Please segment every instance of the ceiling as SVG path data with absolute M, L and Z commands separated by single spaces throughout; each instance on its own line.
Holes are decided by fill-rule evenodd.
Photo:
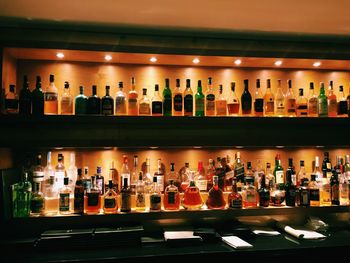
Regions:
M 174 27 L 179 28 L 192 28 L 249 31 L 280 32 L 294 33 L 350 35 L 350 0 L 292 0 L 288 1 L 274 0 L 170 0 L 63 0 L 56 1 L 38 0 L 0 0 L 0 16 L 7 17 L 24 18 L 30 20 L 44 19 L 59 22 L 86 22 L 97 24 Z

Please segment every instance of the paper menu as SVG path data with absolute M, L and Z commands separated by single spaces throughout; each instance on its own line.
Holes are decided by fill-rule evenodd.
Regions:
M 295 229 L 289 226 L 285 226 L 284 230 L 288 233 L 298 238 L 303 239 L 319 239 L 327 237 L 315 231 L 309 230 L 303 230 Z
M 254 246 L 252 245 L 240 238 L 236 236 L 224 236 L 226 237 L 222 237 L 222 241 L 227 244 L 234 248 L 238 249 L 251 248 Z

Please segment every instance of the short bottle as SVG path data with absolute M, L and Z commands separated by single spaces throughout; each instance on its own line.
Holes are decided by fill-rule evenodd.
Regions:
M 131 90 L 129 91 L 128 98 L 128 115 L 130 116 L 134 116 L 138 115 L 138 94 L 136 90 L 136 84 L 135 77 L 132 77 L 131 80 Z
M 174 110 L 174 116 L 182 116 L 183 114 L 183 95 L 180 84 L 180 79 L 176 79 L 176 88 L 174 92 L 173 100 Z
M 264 112 L 264 101 L 262 93 L 260 87 L 260 79 L 257 79 L 256 82 L 256 89 L 254 99 L 254 114 L 257 116 L 263 116 Z
M 163 102 L 160 96 L 159 91 L 159 85 L 157 84 L 155 84 L 155 88 L 154 95 L 152 98 L 152 116 L 163 116 Z
M 72 115 L 73 113 L 73 100 L 72 96 L 70 92 L 70 86 L 68 81 L 65 81 L 64 86 L 64 91 L 61 97 L 60 105 L 62 115 Z
M 270 202 L 270 191 L 268 186 L 266 186 L 266 179 L 265 174 L 262 174 L 261 179 L 260 188 L 258 189 L 259 201 L 259 206 L 262 207 L 268 207 Z
M 321 117 L 328 117 L 328 107 L 327 96 L 325 94 L 324 84 L 322 81 L 320 84 L 320 93 L 318 97 L 318 116 Z
M 31 105 L 32 107 L 31 98 L 31 92 L 29 88 L 29 83 L 28 79 L 26 75 L 24 75 L 23 82 L 23 86 L 19 94 L 19 114 L 22 115 L 30 115 L 31 113 Z
M 286 197 L 286 193 L 283 184 L 276 184 L 275 186 L 270 193 L 271 205 L 274 206 L 284 206 L 284 202 Z
M 115 114 L 118 115 L 126 115 L 127 113 L 127 108 L 126 95 L 123 90 L 123 82 L 119 82 L 118 85 L 119 90 L 118 91 L 116 95 L 115 104 Z
M 148 89 L 144 88 L 142 89 L 143 93 L 143 95 L 139 103 L 139 115 L 142 116 L 147 116 L 151 115 L 151 102 L 149 98 L 147 96 L 147 90 Z
M 172 93 L 170 87 L 170 82 L 168 78 L 166 78 L 165 81 L 165 86 L 163 92 L 163 115 L 166 116 L 172 116 Z
M 164 210 L 179 210 L 180 208 L 180 196 L 178 187 L 174 185 L 174 180 L 172 179 L 169 180 L 169 184 L 165 189 L 164 193 L 163 204 Z
M 136 211 L 145 211 L 146 209 L 146 201 L 145 190 L 145 186 L 143 180 L 143 173 L 141 170 L 139 173 L 138 180 L 136 186 L 136 192 L 135 197 L 136 201 L 135 208 Z
M 45 92 L 44 111 L 45 114 L 58 114 L 58 90 L 54 82 L 54 75 L 51 74 L 49 78 L 50 83 Z
M 215 96 L 212 85 L 212 78 L 210 77 L 208 77 L 208 83 L 205 99 L 205 115 L 208 116 L 215 116 Z
M 200 192 L 198 188 L 195 184 L 195 181 L 191 180 L 189 185 L 186 189 L 184 193 L 182 201 L 182 205 L 185 209 L 190 210 L 199 210 L 203 205 L 204 204 L 201 197 Z
M 92 87 L 92 95 L 88 98 L 87 103 L 87 113 L 93 115 L 99 115 L 101 112 L 101 101 L 100 97 L 97 96 L 97 87 L 98 86 L 94 85 Z
M 275 111 L 275 104 L 274 95 L 272 94 L 271 87 L 271 80 L 269 79 L 267 79 L 266 94 L 265 92 L 264 99 L 264 115 L 267 116 L 273 116 Z
M 316 174 L 311 174 L 311 180 L 308 186 L 309 192 L 310 202 L 310 206 L 320 206 L 320 188 L 318 183 L 316 180 Z
M 224 209 L 226 205 L 226 202 L 224 198 L 223 191 L 219 188 L 218 181 L 218 176 L 213 176 L 213 185 L 211 189 L 209 190 L 207 199 L 206 204 L 209 209 Z
M 80 168 L 78 169 L 77 170 L 77 179 L 75 183 L 74 192 L 74 213 L 77 214 L 83 214 L 84 212 L 84 191 L 83 178 L 82 169 Z
M 191 83 L 190 79 L 186 79 L 186 88 L 183 95 L 184 99 L 184 116 L 193 116 L 193 93 L 191 87 Z
M 114 100 L 112 96 L 110 96 L 110 86 L 107 85 L 105 88 L 105 96 L 102 97 L 101 102 L 101 114 L 104 115 L 114 115 Z
M 14 114 L 18 113 L 19 100 L 18 96 L 15 92 L 15 88 L 16 86 L 12 84 L 10 84 L 8 93 L 5 96 L 5 109 L 7 114 Z
M 95 176 L 91 176 L 92 184 L 91 188 L 87 190 L 84 199 L 84 205 L 85 213 L 88 214 L 96 214 L 100 213 L 101 206 L 100 189 L 97 187 L 96 182 L 96 178 Z
M 310 82 L 310 87 L 308 99 L 308 117 L 318 117 L 318 98 L 314 91 L 314 83 L 312 82 Z
M 103 210 L 105 214 L 113 214 L 117 213 L 118 209 L 118 203 L 117 194 L 113 189 L 113 181 L 111 180 L 109 180 L 109 185 L 108 190 L 104 195 L 104 201 Z
M 239 112 L 240 103 L 239 99 L 236 94 L 235 89 L 235 82 L 231 82 L 231 89 L 232 93 L 230 98 L 228 102 L 227 101 L 228 114 L 231 116 L 238 116 Z
M 232 181 L 232 189 L 228 196 L 228 207 L 233 209 L 238 208 L 242 208 L 242 195 L 238 192 L 237 188 L 237 184 L 235 179 L 233 180 Z
M 34 182 L 33 184 L 33 188 L 30 205 L 30 215 L 33 216 L 40 216 L 44 214 L 44 196 L 40 189 L 41 189 L 41 184 L 38 182 Z
M 243 188 L 242 191 L 243 207 L 246 208 L 253 207 L 257 207 L 258 199 L 258 194 L 254 184 L 254 178 L 252 177 L 247 177 L 245 178 L 246 182 L 246 184 Z
M 121 202 L 120 212 L 126 212 L 124 213 L 131 212 L 131 190 L 128 184 L 128 180 L 129 179 L 125 178 L 123 180 L 123 186 L 120 192 L 120 196 Z
M 83 115 L 87 114 L 87 102 L 88 98 L 84 95 L 84 88 L 85 87 L 81 86 L 79 88 L 79 95 L 75 97 L 75 115 Z
M 150 211 L 160 211 L 161 209 L 161 195 L 159 190 L 159 186 L 157 182 L 157 176 L 154 176 L 153 179 L 153 186 L 152 191 L 150 194 Z
M 310 205 L 310 193 L 308 187 L 308 180 L 303 180 L 302 179 L 301 184 L 298 188 L 296 201 L 297 201 L 298 206 L 309 207 Z
M 69 179 L 68 177 L 64 177 L 64 186 L 60 189 L 59 194 L 59 213 L 64 215 L 65 214 L 70 214 L 71 212 L 70 197 L 71 193 L 71 189 L 68 185 L 69 183 Z
M 44 115 L 44 94 L 41 87 L 41 78 L 42 77 L 38 76 L 36 78 L 36 85 L 35 89 L 32 92 L 32 115 L 39 116 L 40 116 Z
M 45 212 L 44 212 L 46 216 L 53 216 L 57 214 L 59 209 L 59 205 L 58 192 L 54 184 L 55 183 L 55 179 L 54 175 L 51 175 L 48 180 L 48 184 L 45 188 L 44 197 L 44 204 Z

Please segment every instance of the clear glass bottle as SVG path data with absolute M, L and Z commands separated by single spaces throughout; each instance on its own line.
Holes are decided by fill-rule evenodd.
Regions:
M 258 194 L 254 184 L 254 180 L 253 177 L 245 177 L 246 183 L 242 190 L 242 194 L 243 206 L 245 208 L 253 207 L 257 207 L 258 199 Z
M 324 178 L 326 177 L 322 178 L 322 183 L 320 187 L 320 206 L 330 206 L 332 205 L 331 198 L 331 191 L 329 178 Z
M 128 179 L 125 177 L 123 180 L 123 185 L 120 193 L 121 203 L 120 212 L 131 212 L 131 190 L 128 184 Z
M 227 102 L 226 98 L 223 94 L 223 85 L 220 84 L 219 87 L 219 95 L 215 102 L 216 106 L 215 104 L 216 112 L 216 116 L 226 116 L 227 114 Z
M 202 193 L 207 191 L 207 179 L 205 175 L 204 166 L 203 168 L 203 163 L 202 161 L 198 161 L 198 167 L 197 172 L 195 176 L 195 181 L 196 185 Z
M 238 209 L 242 208 L 242 195 L 238 192 L 236 180 L 232 180 L 232 189 L 228 196 L 228 207 L 234 209 L 234 208 L 238 208 Z
M 55 170 L 53 166 L 52 165 L 52 155 L 51 151 L 48 151 L 47 156 L 47 163 L 45 168 L 44 169 L 44 175 L 45 173 L 44 182 L 44 188 L 49 184 L 49 180 L 51 176 L 54 178 L 54 184 L 55 182 Z
M 172 116 L 172 93 L 170 87 L 170 82 L 168 78 L 166 78 L 165 81 L 165 86 L 163 92 L 163 112 L 164 116 Z
M 329 82 L 328 95 L 327 99 L 328 111 L 328 116 L 331 117 L 336 117 L 337 115 L 337 98 L 334 92 L 333 87 L 333 81 L 331 81 Z
M 118 203 L 117 194 L 113 189 L 113 181 L 111 180 L 109 180 L 109 185 L 108 190 L 104 195 L 104 201 L 103 210 L 105 214 L 113 214 L 117 213 L 118 209 Z
M 232 92 L 228 102 L 227 101 L 228 114 L 231 116 L 238 116 L 239 114 L 240 102 L 238 96 L 236 95 L 235 88 L 235 82 L 231 82 L 231 90 Z
M 58 162 L 55 168 L 55 178 L 56 182 L 55 184 L 58 191 L 62 188 L 63 188 L 64 184 L 64 179 L 66 176 L 66 170 L 64 164 L 64 158 L 63 154 L 59 153 L 58 156 Z
M 74 152 L 70 152 L 70 164 L 67 170 L 67 174 L 69 179 L 69 184 L 72 188 L 73 191 L 76 183 L 77 179 L 77 167 L 75 165 L 75 154 Z
M 301 185 L 301 182 L 305 181 L 309 182 L 309 180 L 306 173 L 304 160 L 300 160 L 300 169 L 297 175 L 297 186 Z
M 135 195 L 136 202 L 135 207 L 136 211 L 145 211 L 146 209 L 146 201 L 145 190 L 145 186 L 143 180 L 143 173 L 144 172 L 140 171 L 136 187 L 136 197 Z
M 83 179 L 84 191 L 86 192 L 90 189 L 92 188 L 92 179 L 89 175 L 89 171 L 88 166 L 85 166 L 84 169 Z
M 214 161 L 213 159 L 209 159 L 208 167 L 207 167 L 206 171 L 207 187 L 207 191 L 208 191 L 212 188 L 213 182 L 213 177 L 216 173 L 216 170 L 214 165 Z
M 92 184 L 91 188 L 87 190 L 84 199 L 84 205 L 85 213 L 88 214 L 96 214 L 100 213 L 101 205 L 100 194 L 100 190 L 96 183 L 96 178 L 95 176 L 91 176 Z
M 42 191 L 45 174 L 44 172 L 44 168 L 42 165 L 42 159 L 41 154 L 37 154 L 36 159 L 35 165 L 31 168 L 32 179 L 33 183 L 40 183 L 40 191 Z
M 277 185 L 283 185 L 284 183 L 284 170 L 281 164 L 280 155 L 281 154 L 277 154 L 275 160 L 275 164 L 274 173 L 275 181 Z
M 122 184 L 127 178 L 128 184 L 129 186 L 130 184 L 130 179 L 131 175 L 130 174 L 130 170 L 128 164 L 128 157 L 125 155 L 123 155 L 123 163 L 121 171 L 121 180 Z M 129 187 L 130 189 L 130 186 Z
M 81 86 L 79 88 L 79 95 L 75 97 L 75 115 L 83 115 L 87 114 L 87 102 L 88 98 L 84 95 L 84 88 L 85 87 Z
M 102 97 L 101 102 L 101 114 L 104 115 L 114 115 L 114 100 L 112 96 L 110 96 L 110 87 L 108 84 L 105 88 L 105 96 Z
M 44 214 L 47 216 L 53 216 L 57 214 L 59 209 L 59 205 L 58 192 L 54 185 L 55 181 L 55 179 L 54 175 L 51 175 L 48 180 L 48 184 L 45 188 L 44 197 L 44 206 L 45 210 Z
M 98 86 L 94 85 L 92 87 L 92 93 L 90 97 L 88 97 L 87 104 L 87 112 L 88 114 L 97 115 L 101 113 L 101 101 L 100 97 L 97 96 L 97 87 Z
M 176 79 L 176 88 L 174 92 L 173 102 L 174 108 L 174 116 L 183 116 L 183 95 L 180 84 L 180 79 Z
M 54 75 L 51 74 L 49 78 L 50 83 L 45 92 L 44 111 L 45 114 L 58 114 L 58 90 L 54 82 Z
M 180 180 L 181 178 L 181 183 L 180 192 L 185 192 L 185 191 L 188 186 L 190 182 L 190 171 L 189 164 L 190 163 L 186 162 L 184 167 L 183 167 L 179 170 Z
M 186 189 L 183 196 L 182 202 L 181 202 L 183 207 L 188 210 L 199 210 L 203 205 L 204 204 L 200 194 L 200 192 L 198 188 L 195 184 L 195 181 L 191 180 L 189 185 Z
M 256 90 L 254 96 L 254 112 L 256 116 L 263 116 L 264 112 L 264 101 L 262 93 L 260 87 L 260 79 L 257 79 L 256 82 Z
M 157 183 L 158 191 L 162 193 L 164 192 L 164 171 L 162 165 L 162 163 L 160 157 L 157 161 L 157 168 L 155 173 L 154 174 L 154 175 L 157 179 Z
M 293 92 L 292 85 L 292 80 L 288 80 L 287 82 L 288 88 L 287 92 L 285 98 L 286 96 L 287 106 L 287 115 L 290 117 L 295 117 L 296 115 L 296 100 Z
M 144 116 L 149 116 L 151 113 L 151 104 L 150 100 L 147 96 L 147 89 L 145 88 L 143 88 L 143 95 L 139 103 L 139 115 Z
M 275 103 L 274 96 L 271 89 L 271 80 L 269 79 L 267 79 L 266 94 L 265 92 L 264 99 L 264 115 L 267 116 L 273 116 L 275 112 Z
M 32 104 L 32 115 L 39 116 L 45 115 L 44 114 L 44 94 L 41 87 L 41 78 L 42 77 L 38 76 L 36 78 L 36 86 L 31 95 L 32 95 L 32 100 L 31 98 Z
M 69 184 L 69 179 L 68 177 L 64 177 L 64 186 L 60 189 L 59 194 L 59 213 L 64 215 L 66 214 L 70 214 L 72 210 L 71 208 L 70 201 L 71 189 L 68 184 Z
M 96 179 L 96 184 L 100 191 L 100 194 L 103 195 L 104 195 L 105 191 L 104 176 L 102 174 L 102 167 L 98 166 L 97 168 L 97 172 L 95 177 Z
M 146 158 L 145 165 L 145 169 L 143 171 L 143 180 L 145 184 L 145 193 L 148 194 L 150 193 L 153 185 L 153 175 L 151 174 L 150 167 L 150 159 L 148 158 Z
M 306 117 L 308 114 L 308 101 L 306 97 L 304 97 L 304 92 L 302 88 L 300 88 L 299 91 L 299 96 L 296 102 L 296 115 L 299 117 Z
M 171 184 L 170 183 L 170 180 L 173 180 L 174 187 L 175 185 L 179 190 L 181 186 L 181 180 L 179 175 L 175 170 L 175 165 L 176 164 L 172 163 L 170 165 L 170 170 L 168 174 L 167 175 L 167 182 L 168 180 L 167 185 Z
M 136 83 L 135 78 L 136 77 L 132 77 L 131 80 L 131 88 L 128 94 L 128 115 L 130 116 L 134 116 L 138 115 L 138 94 L 135 88 Z
M 286 99 L 282 89 L 281 82 L 281 81 L 279 78 L 277 82 L 278 84 L 277 89 L 275 97 L 275 115 L 279 117 L 285 116 L 286 112 Z
M 312 82 L 310 82 L 310 87 L 308 99 L 308 117 L 318 117 L 318 98 L 314 91 L 314 83 Z
M 315 175 L 317 183 L 321 183 L 322 181 L 323 175 L 320 169 L 319 157 L 317 156 L 315 156 L 314 167 L 314 171 L 313 169 L 312 175 Z
M 321 117 L 328 117 L 328 107 L 327 96 L 325 94 L 324 84 L 322 81 L 320 84 L 320 93 L 318 97 L 318 116 Z
M 250 80 L 246 79 L 244 81 L 244 90 L 241 97 L 241 103 L 242 115 L 250 115 L 252 110 L 252 99 L 251 95 L 249 91 L 249 81 Z
M 6 92 L 5 99 L 5 105 L 6 113 L 9 114 L 14 114 L 18 113 L 18 108 L 19 100 L 18 96 L 15 92 L 15 85 L 11 84 L 10 86 L 9 84 L 9 90 L 7 94 Z
M 266 170 L 265 174 L 266 178 L 266 183 L 268 186 L 271 193 L 272 190 L 275 186 L 275 178 L 271 169 L 271 163 L 267 162 L 266 165 Z
M 138 164 L 138 156 L 136 155 L 134 155 L 133 160 L 133 165 L 131 173 L 130 184 L 131 191 L 133 195 L 136 193 L 136 187 L 138 180 L 139 169 Z
M 224 198 L 223 191 L 219 188 L 218 181 L 218 176 L 213 176 L 213 185 L 211 189 L 210 189 L 208 193 L 208 197 L 206 201 L 206 204 L 209 209 L 224 209 L 226 205 L 226 202 Z
M 174 185 L 174 183 L 173 179 L 171 179 L 169 180 L 169 184 L 165 189 L 164 193 L 163 204 L 164 210 L 179 210 L 180 208 L 180 196 L 178 187 Z
M 70 92 L 70 88 L 69 83 L 68 81 L 65 81 L 64 85 L 64 89 L 63 93 L 61 97 L 60 106 L 61 110 L 61 114 L 66 115 L 72 115 L 73 113 L 73 98 Z
M 339 201 L 340 205 L 349 205 L 349 182 L 346 174 L 344 171 L 344 167 L 341 163 L 340 174 L 338 175 L 339 185 Z
M 77 170 L 77 179 L 75 183 L 74 190 L 74 213 L 77 214 L 83 214 L 84 212 L 84 191 L 83 176 L 83 172 L 81 168 L 80 168 L 78 169 Z
M 152 191 L 150 194 L 150 211 L 160 211 L 161 209 L 161 196 L 158 183 L 157 182 L 157 176 L 154 176 L 153 179 L 153 184 Z
M 310 195 L 310 206 L 320 206 L 320 188 L 318 183 L 316 180 L 316 174 L 312 174 L 311 176 L 311 180 L 309 184 L 308 183 L 308 187 Z
M 116 103 L 115 108 L 115 114 L 118 115 L 126 115 L 127 113 L 127 108 L 126 95 L 124 91 L 123 90 L 123 82 L 119 82 L 118 87 L 119 89 L 117 93 L 116 92 L 116 96 L 115 103 Z
M 348 117 L 348 111 L 347 100 L 345 96 L 343 86 L 339 86 L 339 94 L 338 107 L 338 116 L 341 117 Z
M 33 216 L 40 216 L 44 214 L 44 196 L 40 189 L 41 189 L 41 186 L 39 182 L 34 182 L 33 185 L 33 189 L 31 198 L 30 207 L 31 212 L 30 215 Z
M 197 92 L 195 95 L 195 116 L 204 116 L 205 114 L 205 97 L 202 91 L 202 85 L 201 80 L 198 80 Z
M 184 116 L 193 116 L 193 93 L 191 87 L 191 83 L 190 79 L 186 79 L 186 88 L 183 95 L 184 99 Z
M 155 88 L 154 95 L 152 98 L 152 116 L 163 116 L 163 102 L 161 96 L 160 98 L 159 89 L 159 85 L 157 84 L 155 84 Z
M 215 116 L 215 96 L 212 85 L 212 78 L 210 77 L 208 77 L 208 83 L 205 99 L 205 115 L 208 116 Z

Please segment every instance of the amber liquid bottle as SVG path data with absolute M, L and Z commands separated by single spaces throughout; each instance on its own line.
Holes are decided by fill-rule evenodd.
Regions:
M 179 210 L 180 208 L 180 196 L 178 186 L 177 188 L 174 184 L 174 180 L 170 178 L 169 183 L 170 183 L 165 189 L 164 194 L 163 205 L 165 210 Z
M 98 214 L 100 211 L 101 206 L 100 195 L 100 189 L 97 187 L 96 182 L 96 177 L 91 175 L 92 185 L 91 189 L 88 189 L 84 198 L 84 202 L 85 212 L 87 214 Z
M 206 202 L 207 207 L 210 209 L 224 209 L 226 205 L 226 201 L 224 200 L 223 191 L 219 188 L 218 181 L 218 176 L 213 176 L 213 185 L 208 194 L 208 198 Z
M 195 183 L 192 179 L 190 182 L 190 184 L 186 189 L 182 200 L 182 204 L 185 209 L 190 210 L 198 210 L 203 206 L 203 202 L 198 187 L 196 187 Z
M 231 208 L 242 208 L 242 195 L 238 192 L 237 187 L 236 180 L 232 180 L 232 190 L 228 196 L 228 207 Z
M 122 188 L 120 193 L 121 201 L 121 205 L 120 212 L 131 212 L 131 190 L 129 186 L 128 185 L 128 178 L 126 177 L 124 177 L 123 182 L 123 188 Z

